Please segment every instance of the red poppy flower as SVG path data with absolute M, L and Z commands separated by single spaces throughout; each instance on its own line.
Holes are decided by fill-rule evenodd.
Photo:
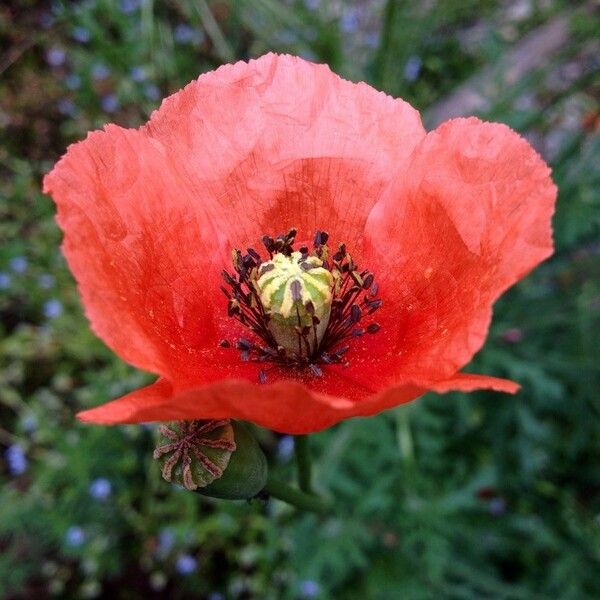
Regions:
M 319 430 L 348 417 L 370 415 L 433 391 L 489 389 L 514 393 L 519 387 L 508 380 L 460 372 L 486 339 L 493 304 L 499 295 L 552 253 L 551 220 L 556 192 L 547 166 L 524 139 L 505 126 L 473 119 L 453 119 L 427 134 L 415 109 L 362 83 L 346 82 L 326 68 L 294 57 L 271 55 L 226 66 L 204 75 L 165 100 L 146 125 L 136 130 L 110 125 L 71 147 L 43 183 L 58 205 L 58 222 L 65 234 L 63 247 L 94 331 L 126 362 L 159 375 L 156 383 L 78 415 L 81 420 L 104 424 L 176 420 L 238 418 L 282 432 L 303 433 Z M 272 275 L 290 304 L 284 309 L 275 289 L 258 283 L 278 257 L 291 269 L 302 269 L 302 275 Z M 299 339 L 298 353 L 274 333 L 271 300 L 278 303 L 280 325 L 297 316 L 298 325 L 288 330 Z M 330 316 L 318 312 L 324 303 L 331 308 Z

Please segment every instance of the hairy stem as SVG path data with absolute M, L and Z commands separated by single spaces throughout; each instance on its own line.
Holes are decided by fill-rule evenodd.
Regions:
M 294 437 L 294 447 L 298 476 L 298 485 L 303 492 L 312 493 L 311 476 L 312 468 L 308 435 L 298 435 Z
M 284 482 L 269 475 L 268 479 L 263 491 L 270 496 L 283 501 L 301 510 L 318 513 L 324 515 L 331 513 L 332 507 L 329 502 L 313 494 L 308 494 L 293 487 Z

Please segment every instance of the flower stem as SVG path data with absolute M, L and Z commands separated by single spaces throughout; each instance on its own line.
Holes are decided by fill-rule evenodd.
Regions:
M 312 493 L 311 476 L 311 459 L 308 435 L 297 435 L 294 439 L 294 446 L 295 456 L 298 474 L 298 485 L 303 492 Z
M 284 482 L 269 475 L 268 479 L 263 491 L 273 497 L 292 505 L 301 510 L 313 512 L 325 515 L 331 512 L 332 506 L 325 500 L 313 494 L 308 494 L 293 487 Z

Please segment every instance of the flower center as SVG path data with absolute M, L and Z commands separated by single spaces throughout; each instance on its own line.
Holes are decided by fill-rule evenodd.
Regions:
M 240 337 L 236 343 L 242 359 L 269 362 L 310 371 L 315 376 L 323 375 L 319 364 L 341 363 L 348 365 L 345 355 L 349 348 L 345 343 L 349 340 L 379 331 L 380 326 L 376 323 L 361 324 L 362 319 L 371 315 L 381 306 L 381 300 L 377 298 L 377 285 L 371 272 L 367 270 L 360 270 L 347 251 L 345 244 L 341 244 L 334 256 L 329 256 L 328 233 L 319 231 L 315 235 L 312 253 L 306 246 L 293 250 L 296 230 L 292 229 L 275 239 L 263 235 L 263 243 L 269 255 L 269 260 L 263 261 L 259 253 L 249 247 L 245 255 L 238 249 L 232 251 L 234 275 L 224 270 L 222 275 L 227 287 L 221 288 L 228 300 L 228 315 L 238 320 L 258 337 L 257 343 Z M 266 382 L 267 371 L 261 368 L 258 381 Z M 230 347 L 228 340 L 222 340 L 221 346 Z
M 311 356 L 317 349 L 326 330 L 330 315 L 333 293 L 334 278 L 331 272 L 323 267 L 323 263 L 317 256 L 311 256 L 295 251 L 288 256 L 282 253 L 276 253 L 271 260 L 261 264 L 256 283 L 256 288 L 263 307 L 270 315 L 268 327 L 278 345 L 282 346 L 288 353 L 296 353 L 301 356 Z M 299 332 L 305 328 L 312 331 L 313 335 L 308 337 L 305 345 Z

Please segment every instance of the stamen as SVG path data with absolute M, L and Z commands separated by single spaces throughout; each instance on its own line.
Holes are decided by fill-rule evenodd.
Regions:
M 225 270 L 221 274 L 226 287 L 220 287 L 227 299 L 228 316 L 236 319 L 256 336 L 258 343 L 240 337 L 235 343 L 242 361 L 269 362 L 296 369 L 305 369 L 317 378 L 323 374 L 319 364 L 348 364 L 345 355 L 351 347 L 342 342 L 368 334 L 376 334 L 382 327 L 376 322 L 361 324 L 382 306 L 382 300 L 377 298 L 378 287 L 373 273 L 367 269 L 361 270 L 354 261 L 345 244 L 340 244 L 336 252 L 330 256 L 327 232 L 317 231 L 314 236 L 312 253 L 306 245 L 295 251 L 293 247 L 297 231 L 293 228 L 275 238 L 266 235 L 261 239 L 269 257 L 266 263 L 255 249 L 248 247 L 245 254 L 236 249 L 232 253 L 233 274 Z M 267 380 L 267 370 L 259 369 L 258 380 L 263 385 Z M 232 346 L 226 339 L 218 344 L 225 349 Z

